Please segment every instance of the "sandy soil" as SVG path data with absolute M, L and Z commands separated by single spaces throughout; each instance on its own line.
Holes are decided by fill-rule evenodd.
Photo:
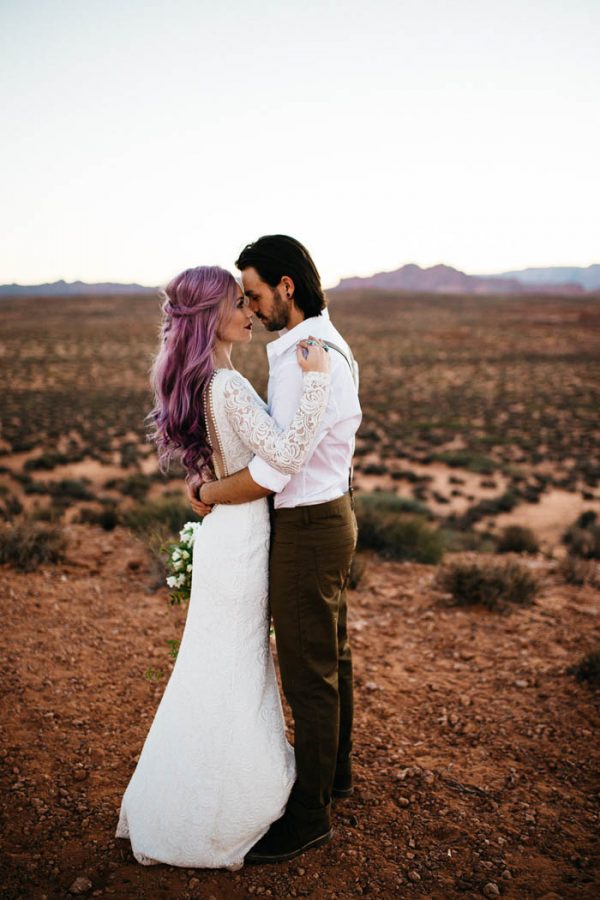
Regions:
M 366 577 L 351 597 L 357 692 L 356 757 L 357 791 L 335 808 L 336 838 L 331 844 L 284 865 L 247 869 L 234 873 L 138 866 L 126 842 L 113 839 L 119 803 L 168 676 L 167 640 L 180 634 L 185 612 L 169 608 L 164 590 L 149 592 L 153 574 L 142 545 L 121 529 L 109 534 L 84 526 L 70 526 L 69 563 L 25 576 L 0 568 L 5 614 L 2 642 L 2 851 L 0 895 L 7 898 L 63 898 L 77 880 L 86 895 L 127 898 L 243 898 L 251 896 L 341 898 L 369 895 L 385 897 L 597 897 L 599 890 L 598 802 L 600 798 L 598 733 L 600 722 L 597 694 L 565 672 L 600 640 L 599 592 L 564 586 L 546 561 L 532 561 L 544 584 L 536 606 L 504 615 L 448 607 L 432 587 L 435 567 L 369 561 Z M 160 680 L 147 680 L 147 669 L 166 673 Z

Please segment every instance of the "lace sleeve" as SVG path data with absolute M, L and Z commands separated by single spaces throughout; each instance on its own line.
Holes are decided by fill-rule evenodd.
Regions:
M 303 390 L 298 409 L 287 428 L 283 430 L 275 423 L 244 379 L 237 373 L 229 379 L 224 389 L 224 407 L 229 422 L 244 444 L 271 466 L 280 472 L 291 475 L 300 471 L 306 459 L 326 409 L 329 395 L 330 373 L 308 372 L 303 375 Z

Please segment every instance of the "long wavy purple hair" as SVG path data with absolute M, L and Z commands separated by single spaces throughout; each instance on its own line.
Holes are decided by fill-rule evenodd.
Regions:
M 161 332 L 161 345 L 153 365 L 151 379 L 155 397 L 155 405 L 148 417 L 154 428 L 150 436 L 157 446 L 160 469 L 165 472 L 174 458 L 181 462 L 192 481 L 202 474 L 212 455 L 203 408 L 203 395 L 214 369 L 213 352 L 218 328 L 233 311 L 239 288 L 232 274 L 222 268 L 202 266 L 186 270 L 171 280 L 164 290 L 163 317 Z

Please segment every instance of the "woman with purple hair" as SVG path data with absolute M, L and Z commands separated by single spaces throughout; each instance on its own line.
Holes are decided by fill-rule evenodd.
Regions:
M 241 867 L 246 853 L 283 813 L 295 777 L 294 754 L 287 741 L 269 641 L 268 564 L 270 529 L 267 499 L 236 505 L 218 505 L 204 521 L 194 547 L 191 594 L 186 624 L 176 663 L 148 734 L 136 768 L 122 800 L 117 836 L 130 839 L 135 858 L 142 864 L 164 863 L 186 867 Z M 285 432 L 278 428 L 249 382 L 234 369 L 231 360 L 232 345 L 251 341 L 253 316 L 242 291 L 230 273 L 217 267 L 200 267 L 183 271 L 166 286 L 161 346 L 152 372 L 156 403 L 151 414 L 161 467 L 166 468 L 171 459 L 180 459 L 192 483 L 237 472 L 256 454 L 283 473 L 298 473 L 308 455 L 328 402 L 329 362 L 325 347 L 317 340 L 300 341 L 296 358 L 303 371 L 303 393 L 296 413 Z

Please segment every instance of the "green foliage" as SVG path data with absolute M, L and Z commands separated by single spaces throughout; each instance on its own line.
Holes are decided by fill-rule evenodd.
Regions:
M 19 571 L 29 572 L 46 563 L 57 563 L 63 560 L 67 544 L 65 533 L 59 525 L 24 519 L 14 524 L 0 527 L 0 564 L 8 564 Z
M 502 553 L 514 552 L 517 553 L 536 554 L 539 550 L 539 545 L 536 537 L 533 531 L 526 527 L 518 525 L 510 525 L 503 529 L 497 543 L 497 552 Z
M 200 526 L 199 522 L 187 522 L 180 531 L 179 540 L 168 544 L 163 548 L 167 558 L 166 567 L 167 571 L 166 582 L 171 591 L 170 603 L 174 605 L 189 601 L 192 581 L 192 562 L 193 548 Z
M 179 651 L 180 643 L 181 643 L 179 639 L 168 639 L 166 643 L 169 647 L 169 658 L 176 659 Z
M 425 563 L 438 563 L 443 553 L 443 544 L 439 532 L 427 523 L 423 515 L 413 515 L 406 512 L 407 507 L 414 508 L 414 501 L 408 501 L 395 495 L 380 492 L 370 495 L 359 495 L 356 500 L 356 512 L 359 530 L 358 545 L 359 550 L 373 549 L 384 558 L 398 560 L 410 560 Z
M 461 606 L 480 605 L 488 609 L 498 611 L 506 609 L 512 604 L 519 605 L 530 605 L 539 590 L 538 582 L 526 567 L 515 561 L 499 563 L 456 561 L 445 566 L 439 571 L 436 580 L 436 587 L 451 595 L 455 604 Z
M 164 671 L 159 668 L 149 667 L 145 673 L 145 678 L 150 681 L 157 681 L 161 680 L 164 676 Z
M 586 682 L 593 687 L 600 687 L 600 649 L 589 653 L 580 660 L 579 663 L 572 667 L 568 670 L 569 674 L 573 674 L 579 682 Z

